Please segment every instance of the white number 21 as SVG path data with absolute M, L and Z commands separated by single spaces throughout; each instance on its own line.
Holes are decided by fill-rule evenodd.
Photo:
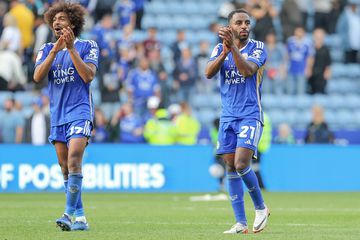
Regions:
M 254 138 L 255 128 L 256 127 L 250 126 L 242 126 L 241 128 L 242 130 L 239 135 L 240 138 L 247 138 L 248 136 L 248 134 L 247 134 L 250 128 L 251 131 L 250 134 L 250 139 L 253 139 Z

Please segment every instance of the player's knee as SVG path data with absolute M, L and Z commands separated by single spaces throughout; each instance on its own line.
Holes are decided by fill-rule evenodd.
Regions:
M 237 171 L 240 171 L 248 167 L 249 165 L 250 164 L 244 161 L 238 161 L 236 162 L 235 163 L 235 167 Z
M 82 159 L 81 154 L 74 153 L 69 155 L 68 164 L 68 171 L 71 172 L 80 172 L 81 170 Z
M 68 166 L 69 172 L 74 173 L 82 172 L 81 171 L 81 162 L 74 161 L 70 161 Z

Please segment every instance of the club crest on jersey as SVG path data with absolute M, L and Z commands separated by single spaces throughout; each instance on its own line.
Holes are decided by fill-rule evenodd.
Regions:
M 260 57 L 263 51 L 258 49 L 256 50 L 252 53 L 251 57 L 258 59 L 260 59 Z

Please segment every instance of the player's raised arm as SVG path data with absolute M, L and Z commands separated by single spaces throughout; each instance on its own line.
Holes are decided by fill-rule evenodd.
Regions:
M 44 79 L 49 72 L 52 64 L 55 58 L 57 53 L 64 48 L 65 48 L 65 41 L 63 37 L 59 37 L 58 39 L 51 50 L 49 51 L 47 55 L 46 54 L 45 44 L 38 53 L 36 60 L 36 65 L 33 77 L 34 81 L 38 83 Z
M 96 66 L 92 63 L 85 63 L 77 51 L 74 46 L 75 36 L 71 28 L 68 26 L 69 27 L 63 29 L 63 35 L 65 40 L 66 46 L 69 52 L 72 61 L 78 73 L 85 83 L 89 83 L 90 82 L 94 79 L 96 72 Z
M 208 62 L 205 70 L 205 74 L 206 78 L 210 79 L 217 74 L 223 64 L 226 57 L 230 51 L 231 50 L 224 45 L 226 44 L 218 44 L 214 49 L 211 55 L 209 62 Z

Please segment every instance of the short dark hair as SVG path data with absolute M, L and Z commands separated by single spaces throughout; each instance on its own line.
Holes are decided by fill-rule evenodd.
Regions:
M 237 9 L 232 11 L 228 14 L 228 22 L 229 24 L 233 16 L 237 13 L 244 13 L 248 15 L 250 18 L 250 15 L 248 11 L 243 8 L 239 8 L 241 9 Z
M 82 31 L 85 22 L 85 18 L 84 18 L 86 11 L 84 7 L 83 7 L 79 4 L 75 3 L 63 2 L 59 2 L 48 9 L 44 16 L 46 22 L 52 30 L 53 26 L 53 20 L 56 14 L 60 12 L 62 12 L 66 13 L 69 19 L 70 23 L 74 26 L 73 31 L 75 36 L 78 37 Z

